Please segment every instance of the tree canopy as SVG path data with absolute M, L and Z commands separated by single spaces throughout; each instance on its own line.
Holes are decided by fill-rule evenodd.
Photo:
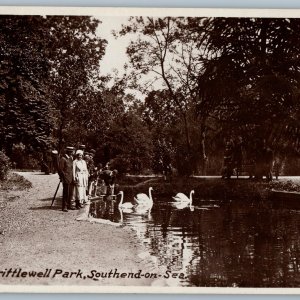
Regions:
M 243 136 L 245 144 L 250 145 L 259 140 L 264 141 L 276 151 L 289 150 L 299 152 L 298 126 L 299 106 L 299 54 L 297 50 L 299 45 L 299 21 L 295 19 L 273 18 L 161 18 L 137 17 L 129 19 L 129 25 L 124 26 L 120 34 L 136 33 L 139 37 L 130 44 L 127 51 L 134 71 L 141 80 L 145 74 L 153 86 L 147 90 L 150 95 L 146 98 L 147 110 L 153 112 L 156 105 L 163 109 L 158 109 L 157 121 L 161 120 L 163 113 L 171 119 L 175 114 L 174 106 L 178 111 L 177 120 L 185 120 L 180 128 L 185 129 L 186 143 L 186 151 L 178 143 L 177 148 L 189 156 L 191 166 L 196 163 L 195 157 L 202 158 L 202 170 L 207 157 L 207 149 L 210 153 L 215 139 L 220 139 L 221 131 L 224 138 L 232 136 Z M 163 82 L 162 87 L 166 93 L 165 97 L 152 102 L 154 83 L 159 79 Z M 191 145 L 191 135 L 200 141 Z M 168 112 L 164 113 L 164 106 L 168 106 Z M 193 130 L 198 127 L 198 132 Z M 164 104 L 160 102 L 166 99 Z
M 298 19 L 286 18 L 226 18 L 196 17 L 131 17 L 117 35 L 131 35 L 132 39 L 126 51 L 130 62 L 123 77 L 113 74 L 103 76 L 101 72 L 102 59 L 106 51 L 107 41 L 101 38 L 101 21 L 90 16 L 1 16 L 0 41 L 1 76 L 0 81 L 0 146 L 10 155 L 13 149 L 24 149 L 29 152 L 42 151 L 48 148 L 55 148 L 61 151 L 66 145 L 84 143 L 97 150 L 97 159 L 104 163 L 112 159 L 123 171 L 140 172 L 146 169 L 162 172 L 171 164 L 182 174 L 205 173 L 210 169 L 217 173 L 221 166 L 225 139 L 242 137 L 245 148 L 266 144 L 280 154 L 299 154 L 300 148 L 299 131 L 299 53 L 300 27 Z M 129 94 L 128 87 L 145 95 L 144 99 L 138 99 L 137 93 Z

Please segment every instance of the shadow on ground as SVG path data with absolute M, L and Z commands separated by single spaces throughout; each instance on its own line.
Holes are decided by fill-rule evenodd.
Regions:
M 34 207 L 30 207 L 27 209 L 35 211 L 40 210 L 61 210 L 61 206 L 57 205 L 50 207 L 52 206 L 48 205 L 46 206 Z
M 43 206 L 35 207 L 31 207 L 27 209 L 32 210 L 47 210 L 51 209 L 52 210 L 56 210 L 61 209 L 62 203 L 62 198 L 60 197 L 55 199 L 52 206 L 51 206 L 53 199 L 53 197 L 49 198 L 39 199 L 39 201 L 44 202 L 48 202 L 48 204 Z
M 50 206 L 53 200 L 53 197 L 51 197 L 49 198 L 40 199 L 38 200 L 42 202 L 46 202 L 46 201 L 50 203 Z M 62 197 L 58 196 L 60 197 L 56 197 L 54 201 L 54 204 L 61 203 L 62 199 Z

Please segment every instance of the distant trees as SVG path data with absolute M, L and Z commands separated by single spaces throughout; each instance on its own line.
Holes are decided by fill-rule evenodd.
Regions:
M 185 162 L 185 172 L 190 173 L 198 170 L 197 166 L 199 162 L 203 164 L 206 160 L 205 146 L 206 120 L 209 115 L 212 104 L 211 101 L 203 101 L 199 96 L 199 82 L 198 78 L 203 71 L 202 60 L 202 48 L 205 42 L 205 39 L 198 39 L 199 33 L 193 34 L 187 25 L 187 18 L 174 18 L 168 17 L 164 18 L 140 17 L 130 18 L 129 24 L 124 26 L 120 33 L 122 35 L 130 33 L 138 34 L 138 38 L 132 42 L 127 49 L 127 53 L 130 59 L 130 63 L 134 69 L 134 81 L 142 79 L 142 83 L 140 86 L 141 91 L 145 91 L 145 86 L 148 87 L 148 91 L 161 86 L 165 93 L 164 100 L 168 102 L 169 114 L 176 110 L 177 116 L 177 120 L 176 124 L 182 128 L 181 136 L 184 138 L 185 143 L 181 145 L 181 155 L 180 159 Z M 191 140 L 194 123 L 194 119 L 197 119 L 198 133 L 196 138 L 200 140 L 196 150 Z M 200 113 L 196 114 L 195 107 L 197 106 Z M 147 75 L 151 75 L 150 80 L 144 79 L 150 77 Z M 197 156 L 192 154 L 197 151 Z
M 237 18 L 159 18 L 137 17 L 130 19 L 128 24 L 124 25 L 120 34 L 134 33 L 138 34 L 138 38 L 130 44 L 127 50 L 136 78 L 143 79 L 141 89 L 147 87 L 149 95 L 146 99 L 146 113 L 154 112 L 155 106 L 159 106 L 156 122 L 166 122 L 158 128 L 173 128 L 175 123 L 181 130 L 168 131 L 168 139 L 174 141 L 175 152 L 183 154 L 175 159 L 176 163 L 184 160 L 190 172 L 202 170 L 205 174 L 207 156 L 214 157 L 213 145 L 220 144 L 220 139 L 238 136 L 242 136 L 246 147 L 254 147 L 254 151 L 265 143 L 277 150 L 281 149 L 299 151 L 299 98 L 299 54 L 297 50 L 300 42 L 299 19 Z M 174 137 L 185 137 L 186 146 L 182 147 L 179 139 Z M 154 98 L 153 89 L 157 89 L 155 93 L 156 101 L 149 101 Z M 162 112 L 172 120 L 166 118 L 162 121 Z M 158 96 L 162 90 L 165 94 L 164 97 Z
M 163 172 L 172 165 L 182 174 L 205 174 L 209 166 L 216 172 L 220 169 L 224 139 L 234 136 L 242 136 L 245 146 L 255 151 L 265 143 L 280 153 L 300 153 L 299 104 L 299 61 L 300 22 L 296 19 L 272 18 L 174 18 L 133 17 L 121 28 L 120 35 L 132 34 L 133 39 L 127 49 L 131 65 L 126 69 L 129 73 L 120 78 L 116 75 L 102 76 L 99 67 L 108 42 L 97 35 L 97 29 L 101 22 L 91 17 L 83 16 L 0 16 L 0 147 L 11 157 L 26 153 L 43 151 L 47 148 L 54 147 L 60 151 L 67 144 L 85 143 L 97 150 L 96 159 L 104 163 L 110 160 L 120 169 L 137 173 L 150 168 L 157 172 Z M 147 95 L 143 102 L 128 93 L 128 88 L 136 89 Z
M 141 118 L 142 112 L 142 107 L 138 105 L 133 105 L 118 118 L 113 121 L 107 137 L 104 141 L 106 145 L 110 150 L 110 154 L 113 159 L 112 162 L 113 167 L 124 172 L 131 172 L 137 174 L 147 170 L 152 170 L 152 165 L 153 147 L 151 134 L 148 128 Z
M 183 133 L 182 135 L 182 123 L 177 121 L 180 120 L 180 113 L 176 105 L 174 106 L 172 99 L 169 98 L 169 94 L 167 90 L 163 90 L 161 91 L 151 91 L 145 99 L 143 117 L 144 122 L 146 123 L 152 135 L 153 151 L 153 159 L 152 168 L 157 172 L 164 172 L 167 168 L 175 159 L 176 153 L 179 144 L 183 144 L 184 148 L 186 148 L 186 141 Z

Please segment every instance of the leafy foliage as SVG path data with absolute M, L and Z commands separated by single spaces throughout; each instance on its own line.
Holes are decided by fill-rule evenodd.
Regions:
M 113 123 L 106 140 L 106 144 L 110 150 L 110 155 L 115 158 L 112 162 L 113 167 L 115 167 L 119 170 L 124 172 L 126 171 L 130 171 L 134 173 L 140 173 L 145 170 L 151 168 L 152 153 L 153 149 L 152 150 L 151 136 L 149 130 L 142 121 L 140 117 L 140 107 L 132 107 L 132 108 L 117 119 Z
M 22 142 L 30 148 L 29 150 L 40 149 L 50 142 L 51 124 L 49 121 L 49 108 L 46 97 L 45 81 L 49 67 L 45 53 L 46 29 L 43 22 L 43 17 L 21 16 L 1 16 L 0 21 L 0 32 L 1 50 L 0 57 L 1 65 L 0 88 L 0 118 L 1 122 L 0 131 L 0 147 L 5 148 L 9 154 L 14 143 L 18 143 Z
M 6 156 L 4 152 L 0 151 L 0 180 L 2 181 L 6 179 L 7 178 L 8 172 L 10 168 L 10 161 L 8 157 Z
M 138 17 L 129 19 L 129 25 L 124 25 L 120 34 L 136 33 L 139 37 L 129 45 L 127 52 L 135 74 L 133 78 L 137 80 L 143 79 L 147 73 L 148 80 L 141 90 L 146 86 L 150 91 L 146 100 L 146 118 L 148 123 L 154 124 L 154 118 L 161 128 L 174 128 L 174 123 L 185 132 L 175 132 L 186 139 L 185 148 L 179 139 L 173 146 L 177 149 L 175 162 L 181 162 L 192 170 L 192 165 L 199 164 L 204 169 L 209 156 L 214 158 L 213 145 L 219 144 L 222 148 L 223 139 L 243 135 L 245 148 L 255 148 L 248 151 L 260 151 L 259 146 L 265 142 L 277 152 L 300 151 L 298 131 L 299 115 L 299 54 L 297 50 L 299 45 L 299 23 L 298 19 L 236 18 L 155 18 Z M 164 95 L 154 92 L 157 81 L 160 81 Z M 193 136 L 200 142 L 194 142 Z M 198 127 L 198 134 L 194 129 Z
M 86 16 L 0 16 L 0 149 L 4 149 L 9 157 L 21 161 L 22 157 L 54 147 L 60 151 L 68 144 L 75 146 L 83 143 L 97 150 L 95 161 L 105 163 L 110 160 L 114 166 L 123 172 L 139 173 L 151 168 L 156 172 L 164 172 L 171 166 L 176 168 L 180 174 L 205 173 L 209 167 L 216 174 L 222 163 L 222 148 L 226 139 L 242 135 L 244 147 L 253 152 L 259 152 L 261 145 L 268 144 L 285 162 L 287 156 L 292 157 L 300 153 L 299 58 L 300 23 L 298 19 L 230 18 L 133 17 L 123 27 L 119 35 L 131 34 L 135 35 L 127 49 L 130 62 L 123 77 L 115 75 L 102 76 L 100 65 L 108 42 L 98 36 L 97 31 L 102 21 Z M 137 89 L 146 95 L 145 102 L 128 93 L 128 88 Z
M 180 145 L 181 150 L 177 152 L 183 154 L 182 158 L 185 162 L 185 173 L 192 173 L 193 169 L 192 165 L 195 164 L 191 139 L 191 128 L 194 124 L 190 124 L 190 116 L 194 111 L 195 105 L 198 105 L 198 112 L 200 109 L 199 85 L 198 78 L 203 71 L 202 64 L 202 45 L 199 47 L 199 39 L 192 37 L 192 33 L 187 26 L 187 18 L 173 18 L 169 17 L 163 18 L 138 17 L 130 19 L 130 25 L 124 26 L 120 33 L 122 35 L 134 32 L 139 37 L 128 46 L 127 51 L 131 64 L 134 69 L 132 76 L 135 83 L 142 79 L 140 86 L 141 91 L 145 91 L 145 85 L 150 91 L 148 98 L 148 104 L 150 104 L 150 110 L 156 110 L 155 106 L 163 103 L 155 104 L 153 90 L 156 86 L 161 85 L 165 96 L 162 100 L 166 107 L 162 106 L 163 109 L 167 109 L 171 119 L 175 117 L 179 120 L 183 130 L 184 145 Z M 201 147 L 197 149 L 200 161 L 205 162 L 206 157 L 204 144 L 206 127 L 206 121 L 212 105 L 203 105 L 204 101 L 201 104 L 202 109 L 200 114 L 193 116 L 198 118 L 198 128 Z M 145 81 L 146 76 L 151 79 Z
M 201 75 L 202 91 L 205 95 L 209 94 L 211 98 L 218 98 L 222 101 L 217 107 L 215 114 L 224 129 L 228 132 L 234 132 L 247 138 L 249 143 L 253 143 L 254 137 L 267 141 L 273 148 L 280 149 L 285 145 L 274 138 L 282 131 L 282 125 L 278 129 L 278 124 L 290 125 L 298 114 L 299 108 L 299 64 L 297 46 L 299 42 L 299 21 L 294 19 L 241 18 L 214 18 L 207 21 L 206 33 L 207 45 L 205 55 L 211 58 L 205 61 L 205 72 Z M 190 29 L 202 35 L 202 29 L 198 27 L 197 20 L 190 19 Z
M 73 126 L 81 132 L 85 131 L 90 118 L 83 118 L 81 114 L 81 110 L 85 112 L 86 106 L 90 105 L 89 97 L 94 97 L 93 92 L 95 88 L 99 88 L 99 66 L 99 62 L 104 54 L 107 42 L 96 35 L 96 29 L 100 25 L 100 21 L 90 17 L 66 16 L 50 16 L 48 19 L 48 25 L 50 29 L 51 46 L 50 57 L 51 69 L 49 86 L 51 90 L 51 101 L 53 109 L 53 116 L 56 120 L 55 125 L 54 137 L 57 141 L 59 151 L 69 141 L 69 137 Z M 82 133 L 76 138 L 83 139 Z

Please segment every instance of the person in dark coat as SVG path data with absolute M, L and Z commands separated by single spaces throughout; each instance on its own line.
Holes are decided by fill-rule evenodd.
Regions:
M 52 160 L 51 151 L 49 148 L 47 151 L 43 152 L 42 169 L 43 173 L 44 171 L 46 175 L 49 175 L 51 173 L 52 165 Z
M 257 153 L 256 159 L 255 174 L 255 178 L 258 180 L 262 180 L 264 175 L 266 177 L 267 181 L 271 181 L 273 176 L 272 176 L 273 156 L 273 150 L 266 145 L 266 141 L 264 139 L 261 143 L 261 145 L 258 141 L 257 145 L 257 149 L 256 153 Z
M 110 171 L 112 170 L 105 170 L 101 172 L 100 177 L 104 182 L 106 187 L 106 194 L 108 195 L 112 195 L 114 194 L 114 190 L 116 177 L 118 173 L 118 171 L 116 170 Z
M 265 158 L 264 167 L 264 172 L 267 180 L 270 181 L 273 179 L 272 171 L 273 163 L 274 156 L 273 151 L 271 148 L 267 147 L 264 150 L 264 160 Z
M 277 155 L 274 160 L 273 167 L 273 169 L 276 180 L 278 180 L 279 174 L 280 174 L 281 166 L 281 161 L 279 157 Z
M 62 211 L 67 212 L 69 208 L 71 210 L 77 209 L 72 204 L 71 202 L 73 197 L 73 159 L 72 154 L 75 148 L 71 147 L 67 147 L 66 150 L 65 154 L 61 157 L 59 166 L 60 172 L 59 171 L 60 178 L 63 184 L 63 192 L 62 207 Z

